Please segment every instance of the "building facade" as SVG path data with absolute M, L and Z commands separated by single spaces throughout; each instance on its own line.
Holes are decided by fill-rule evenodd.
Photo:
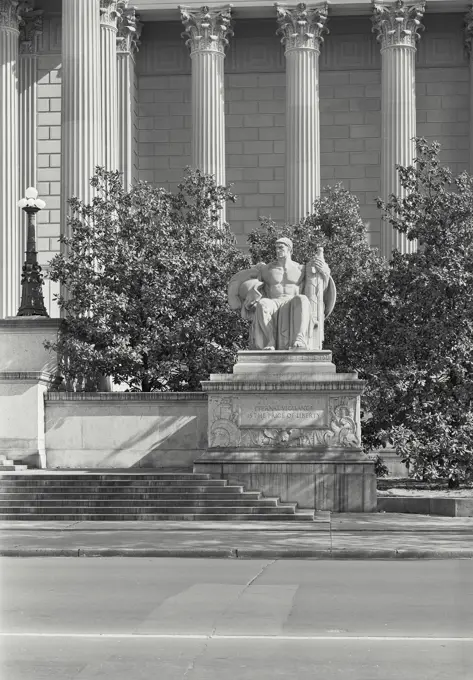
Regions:
M 38 214 L 37 241 L 40 263 L 44 268 L 59 248 L 59 235 L 66 232 L 67 199 L 74 194 L 87 201 L 91 196 L 89 180 L 97 164 L 122 171 L 126 187 L 139 178 L 173 190 L 189 165 L 214 173 L 220 183 L 233 183 L 239 201 L 227 207 L 226 218 L 242 246 L 262 215 L 292 223 L 305 215 L 324 186 L 340 182 L 358 197 L 371 244 L 387 256 L 395 246 L 403 250 L 412 247 L 380 220 L 375 198 L 400 191 L 395 165 L 412 161 L 414 135 L 441 142 L 441 158 L 455 173 L 472 169 L 473 142 L 471 36 L 473 21 L 470 0 L 335 0 L 302 4 L 289 2 L 276 5 L 266 0 L 233 0 L 233 6 L 190 0 L 183 6 L 159 0 L 91 0 L 0 0 L 0 272 L 0 318 L 15 315 L 18 309 L 25 229 L 17 202 L 28 186 L 36 186 L 47 207 Z M 58 316 L 53 283 L 45 282 L 45 302 L 51 316 Z

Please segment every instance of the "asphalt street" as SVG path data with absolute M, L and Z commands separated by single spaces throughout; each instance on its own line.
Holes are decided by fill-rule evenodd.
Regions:
M 471 680 L 473 676 L 473 572 L 471 560 L 376 561 L 220 560 L 164 558 L 14 558 L 1 559 L 2 617 L 0 631 L 4 680 L 85 679 L 232 680 L 300 679 L 401 680 Z

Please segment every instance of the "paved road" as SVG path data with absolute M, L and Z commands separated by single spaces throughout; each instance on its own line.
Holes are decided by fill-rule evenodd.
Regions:
M 2 558 L 1 567 L 3 616 L 0 629 L 5 680 L 90 680 L 270 680 L 336 680 L 471 680 L 473 676 L 473 571 L 470 560 L 414 561 L 307 561 L 97 558 L 75 560 L 66 558 Z

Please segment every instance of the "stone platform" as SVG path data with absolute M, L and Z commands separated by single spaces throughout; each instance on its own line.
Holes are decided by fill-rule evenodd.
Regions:
M 276 495 L 284 502 L 298 503 L 300 508 L 341 512 L 371 512 L 376 510 L 376 480 L 373 463 L 361 449 L 360 398 L 364 385 L 355 373 L 336 373 L 330 351 L 318 351 L 240 351 L 232 374 L 211 375 L 210 380 L 202 383 L 203 389 L 208 395 L 208 450 L 194 462 L 194 471 L 224 478 L 233 484 L 244 484 L 247 489 L 259 489 L 266 495 Z

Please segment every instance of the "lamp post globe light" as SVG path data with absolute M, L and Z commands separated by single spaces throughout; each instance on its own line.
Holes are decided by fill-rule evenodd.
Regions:
M 17 316 L 36 316 L 49 317 L 45 307 L 42 289 L 43 279 L 40 265 L 37 263 L 35 214 L 46 206 L 44 201 L 38 198 L 38 191 L 33 187 L 29 187 L 25 193 L 25 198 L 18 200 L 18 207 L 22 208 L 27 215 L 28 221 L 28 227 L 26 257 L 22 272 L 21 285 L 22 290 L 21 301 Z

